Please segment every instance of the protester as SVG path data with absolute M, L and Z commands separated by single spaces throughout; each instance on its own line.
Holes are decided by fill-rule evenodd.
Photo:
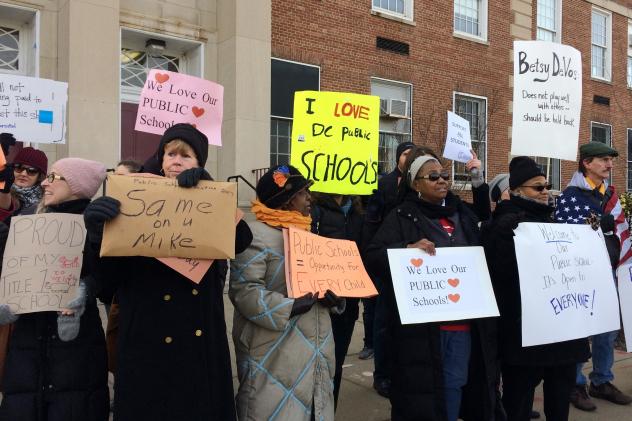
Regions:
M 323 295 L 309 293 L 295 299 L 288 298 L 285 274 L 284 243 L 281 229 L 291 227 L 309 231 L 311 226 L 310 210 L 311 201 L 308 189 L 311 184 L 293 166 L 275 166 L 262 176 L 257 185 L 256 190 L 258 200 L 253 202 L 252 210 L 257 220 L 248 224 L 254 236 L 251 245 L 231 262 L 230 298 L 235 307 L 233 333 L 240 386 L 236 399 L 239 421 L 271 419 L 299 421 L 317 420 L 334 421 L 333 381 L 335 372 L 334 341 L 329 313 L 342 314 L 345 302 L 329 290 Z
M 509 174 L 505 173 L 501 173 L 496 176 L 489 184 L 489 194 L 490 202 L 497 204 L 504 200 L 510 200 L 509 185 Z
M 588 360 L 589 354 L 588 341 L 581 339 L 529 347 L 522 347 L 520 282 L 515 251 L 513 230 L 522 222 L 551 223 L 554 209 L 545 175 L 533 159 L 526 157 L 516 157 L 510 162 L 509 183 L 511 194 L 509 200 L 503 200 L 497 205 L 490 224 L 485 226 L 482 234 L 488 266 L 500 313 L 498 336 L 499 352 L 502 365 L 503 391 L 503 404 L 509 421 L 525 421 L 530 420 L 535 388 L 544 380 L 544 410 L 547 420 L 567 420 L 569 411 L 568 399 L 573 385 L 576 362 Z M 537 265 L 547 262 L 532 262 Z
M 42 151 L 29 147 L 20 150 L 13 161 L 12 165 L 7 165 L 5 169 L 0 173 L 0 180 L 5 182 L 4 188 L 0 189 L 0 220 L 10 224 L 10 217 L 14 215 L 26 215 L 35 213 L 38 204 L 42 198 L 43 190 L 41 183 L 45 179 L 48 163 L 48 159 Z
M 114 170 L 114 174 L 119 175 L 127 175 L 141 172 L 143 168 L 142 164 L 134 160 L 123 160 L 119 162 Z
M 619 263 L 628 260 L 632 253 L 630 248 L 629 231 L 625 216 L 614 188 L 608 181 L 613 165 L 614 158 L 618 156 L 618 152 L 610 147 L 600 142 L 590 142 L 580 146 L 580 156 L 578 171 L 574 173 L 568 186 L 557 198 L 556 221 L 563 223 L 585 224 L 592 218 L 597 218 L 603 231 L 614 274 Z M 619 405 L 626 405 L 632 403 L 632 396 L 625 394 L 611 383 L 614 379 L 612 369 L 614 362 L 614 342 L 618 332 L 614 331 L 592 336 L 592 356 L 593 368 L 589 376 L 591 381 L 590 387 L 587 389 L 587 380 L 582 372 L 583 364 L 577 364 L 575 387 L 571 396 L 571 403 L 580 410 L 591 411 L 597 409 L 590 396 L 606 400 Z
M 118 344 L 114 406 L 114 421 L 160 420 L 179 421 L 204 420 L 230 421 L 235 419 L 231 366 L 224 318 L 223 287 L 227 269 L 226 260 L 215 260 L 198 285 L 155 258 L 131 257 L 105 257 L 100 259 L 98 274 L 100 282 L 114 289 L 120 306 Z M 211 178 L 204 168 L 208 154 L 208 138 L 190 124 L 176 124 L 165 131 L 161 139 L 156 156 L 160 158 L 161 172 L 168 178 L 177 180 L 179 186 L 189 188 Z M 86 209 L 85 218 L 89 242 L 97 251 L 100 247 L 104 223 L 120 213 L 120 202 L 109 197 L 103 197 L 96 200 Z M 250 242 L 250 232 L 243 221 L 237 228 L 236 252 L 240 252 Z
M 68 304 L 67 309 L 59 313 L 51 311 L 14 315 L 8 305 L 0 305 L 0 324 L 14 323 L 14 328 L 10 339 L 3 381 L 3 397 L 0 409 L 0 419 L 15 421 L 106 421 L 109 415 L 106 357 L 104 335 L 95 299 L 98 289 L 92 278 L 93 272 L 90 247 L 85 247 L 81 278 L 77 291 L 77 297 Z M 44 192 L 39 212 L 81 214 L 99 188 L 105 177 L 105 167 L 100 163 L 77 158 L 65 158 L 54 163 L 50 173 L 42 183 Z M 3 248 L 6 241 L 6 229 L 1 243 Z
M 313 193 L 311 210 L 312 226 L 312 232 L 319 235 L 330 238 L 354 241 L 360 249 L 362 243 L 363 211 L 360 197 L 321 193 Z M 336 365 L 334 381 L 334 391 L 335 405 L 337 406 L 341 383 L 344 362 L 350 345 L 356 320 L 359 314 L 359 298 L 346 298 L 346 308 L 342 314 L 331 313 L 333 334 L 335 345 L 335 361 Z
M 424 419 L 456 421 L 460 414 L 463 419 L 490 420 L 494 418 L 497 364 L 494 319 L 480 319 L 469 321 L 401 325 L 390 276 L 384 276 L 380 298 L 388 302 L 391 323 L 390 327 L 393 364 L 390 393 L 393 421 Z M 403 202 L 388 215 L 367 249 L 367 263 L 374 268 L 389 268 L 387 249 L 398 248 L 419 248 L 430 254 L 435 254 L 435 247 L 474 246 L 479 244 L 478 221 L 474 213 L 449 190 L 449 174 L 435 157 L 426 154 L 423 149 L 413 149 L 407 158 L 403 179 L 407 190 Z

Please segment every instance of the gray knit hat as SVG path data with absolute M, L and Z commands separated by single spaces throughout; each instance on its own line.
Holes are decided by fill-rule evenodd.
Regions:
M 509 173 L 501 173 L 496 176 L 489 184 L 489 194 L 491 202 L 499 202 L 502 194 L 505 190 L 509 189 Z

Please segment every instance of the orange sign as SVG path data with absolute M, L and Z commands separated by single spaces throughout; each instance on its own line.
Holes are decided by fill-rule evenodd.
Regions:
M 296 298 L 310 292 L 320 292 L 319 296 L 323 297 L 328 289 L 342 297 L 351 297 L 362 298 L 374 296 L 378 293 L 363 265 L 357 245 L 354 241 L 332 239 L 316 235 L 306 231 L 290 227 L 284 236 L 286 260 L 286 280 L 289 298 Z
M 0 147 L 0 171 L 2 171 L 5 169 L 6 165 L 6 158 L 2 149 Z M 5 182 L 3 181 L 1 182 L 0 183 L 0 189 L 3 189 L 5 186 Z

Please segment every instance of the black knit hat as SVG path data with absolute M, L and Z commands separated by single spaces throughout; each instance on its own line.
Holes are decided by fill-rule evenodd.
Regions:
M 521 185 L 526 181 L 534 177 L 541 176 L 547 177 L 546 175 L 532 158 L 524 156 L 520 156 L 512 159 L 509 165 L 509 186 L 511 190 L 513 190 Z
M 172 126 L 165 131 L 161 139 L 156 155 L 156 156 L 161 166 L 162 163 L 165 145 L 172 140 L 179 139 L 190 145 L 196 155 L 199 167 L 204 167 L 208 157 L 208 139 L 206 135 L 190 124 L 186 123 L 179 123 Z
M 396 149 L 396 165 L 400 164 L 399 163 L 400 156 L 406 151 L 413 148 L 414 144 L 411 142 L 403 142 L 398 145 Z
M 311 186 L 313 182 L 304 178 L 302 174 L 294 167 L 289 165 L 278 165 L 269 169 L 260 179 L 256 187 L 256 193 L 258 198 L 263 204 L 269 208 L 276 209 L 290 201 L 294 195 L 305 188 Z

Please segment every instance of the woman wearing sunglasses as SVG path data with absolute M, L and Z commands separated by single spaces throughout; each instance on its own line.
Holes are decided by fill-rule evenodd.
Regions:
M 384 279 L 384 285 L 381 295 L 387 301 L 391 319 L 393 365 L 390 394 L 393 421 L 410 420 L 425 420 L 456 421 L 461 413 L 462 419 L 493 420 L 495 405 L 496 354 L 495 327 L 492 319 L 465 321 L 401 325 L 389 273 Z M 478 221 L 474 213 L 450 191 L 449 172 L 444 169 L 438 159 L 418 147 L 409 153 L 402 183 L 406 182 L 403 202 L 388 215 L 367 249 L 367 262 L 376 267 L 388 267 L 387 248 L 420 248 L 432 256 L 436 247 L 479 246 Z
M 524 421 L 529 420 L 534 398 L 534 390 L 540 382 L 544 380 L 544 411 L 547 420 L 567 420 L 569 412 L 569 398 L 575 382 L 576 364 L 587 360 L 590 355 L 587 340 L 582 339 L 530 347 L 522 347 L 521 328 L 521 306 L 520 283 L 515 253 L 513 230 L 522 222 L 552 223 L 553 202 L 549 191 L 551 187 L 542 171 L 533 159 L 523 156 L 512 159 L 509 168 L 510 199 L 498 203 L 491 222 L 483 228 L 482 237 L 489 269 L 500 313 L 498 340 L 503 382 L 503 404 L 509 420 Z M 533 264 L 544 264 L 548 262 L 533 262 Z
M 29 147 L 25 147 L 16 156 L 12 164 L 8 166 L 0 175 L 0 180 L 5 182 L 4 188 L 0 189 L 0 221 L 3 221 L 9 225 L 11 215 L 25 215 L 35 213 L 37 205 L 42 198 L 43 190 L 40 184 L 43 181 L 46 174 L 48 161 L 46 156 L 42 151 Z
M 3 380 L 3 399 L 0 408 L 0 420 L 25 421 L 107 421 L 109 413 L 106 348 L 103 330 L 95 298 L 96 291 L 90 259 L 90 247 L 85 247 L 77 295 L 61 313 L 51 311 L 14 315 L 9 305 L 0 305 L 0 324 L 13 323 L 14 327 L 10 338 Z M 65 158 L 54 163 L 50 173 L 42 183 L 44 192 L 37 213 L 57 213 L 82 214 L 100 187 L 106 175 L 105 167 L 101 163 L 78 158 Z

